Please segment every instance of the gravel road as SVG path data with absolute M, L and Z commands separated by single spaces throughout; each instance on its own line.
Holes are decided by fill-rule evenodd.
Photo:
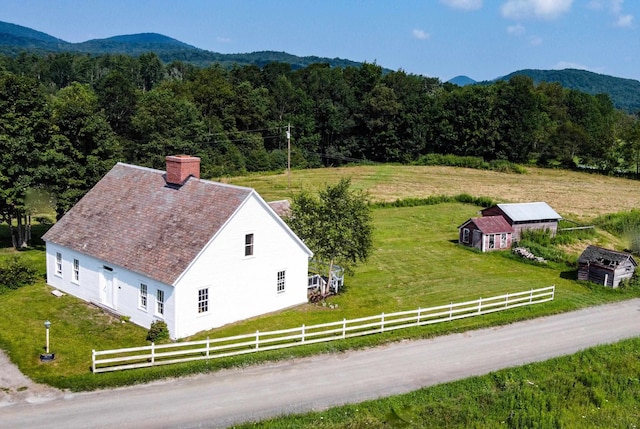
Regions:
M 416 341 L 406 341 L 375 348 L 272 363 L 118 389 L 76 394 L 48 391 L 23 398 L 0 408 L 0 428 L 146 428 L 194 428 L 227 427 L 235 423 L 258 420 L 277 415 L 325 409 L 340 404 L 357 402 L 411 391 L 424 387 L 575 352 L 595 345 L 611 343 L 640 335 L 640 298 L 622 302 L 490 328 Z M 12 393 L 24 380 L 9 388 Z M 30 385 L 22 393 L 34 388 Z

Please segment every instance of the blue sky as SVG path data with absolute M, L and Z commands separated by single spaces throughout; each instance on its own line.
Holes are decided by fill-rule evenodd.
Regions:
M 458 75 L 466 75 L 477 80 L 489 80 L 523 68 L 544 69 L 580 68 L 603 74 L 640 80 L 640 0 L 630 0 L 288 0 L 1 0 L 0 20 L 33 28 L 70 42 L 145 32 L 157 32 L 206 50 L 223 53 L 241 53 L 265 50 L 282 51 L 301 56 L 337 57 L 377 64 L 390 69 L 439 78 L 444 81 Z

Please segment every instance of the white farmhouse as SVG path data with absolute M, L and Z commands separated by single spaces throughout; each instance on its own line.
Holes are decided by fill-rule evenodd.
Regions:
M 164 320 L 168 325 L 171 337 L 175 339 L 243 319 L 307 302 L 307 269 L 311 252 L 255 190 L 200 179 L 200 158 L 182 155 L 166 157 L 168 172 L 119 163 L 45 234 L 48 284 L 62 291 L 129 317 L 132 322 L 148 328 L 154 320 Z

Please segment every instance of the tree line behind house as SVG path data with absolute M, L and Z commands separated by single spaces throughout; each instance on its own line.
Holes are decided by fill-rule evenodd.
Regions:
M 385 70 L 373 63 L 335 69 L 321 63 L 294 70 L 288 63 L 270 63 L 260 67 L 251 65 L 226 68 L 218 65 L 201 68 L 182 62 L 163 63 L 155 53 L 133 56 L 60 53 L 44 55 L 22 54 L 15 57 L 0 56 L 0 183 L 0 208 L 5 222 L 23 219 L 33 206 L 53 201 L 58 217 L 66 211 L 118 161 L 162 169 L 166 154 L 188 153 L 201 157 L 203 178 L 281 169 L 287 167 L 287 126 L 291 126 L 291 164 L 295 169 L 358 162 L 384 162 L 413 163 L 430 154 L 473 156 L 489 161 L 501 160 L 545 166 L 586 167 L 608 172 L 623 171 L 638 172 L 640 161 L 640 117 L 615 109 L 609 96 L 587 94 L 551 83 L 534 84 L 531 78 L 520 76 L 490 84 L 459 87 L 433 78 Z

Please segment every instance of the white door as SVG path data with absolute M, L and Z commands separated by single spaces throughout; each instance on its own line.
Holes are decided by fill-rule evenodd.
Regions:
M 101 303 L 105 305 L 113 308 L 114 298 L 114 285 L 115 281 L 114 276 L 113 270 L 103 269 L 103 280 L 100 293 Z

